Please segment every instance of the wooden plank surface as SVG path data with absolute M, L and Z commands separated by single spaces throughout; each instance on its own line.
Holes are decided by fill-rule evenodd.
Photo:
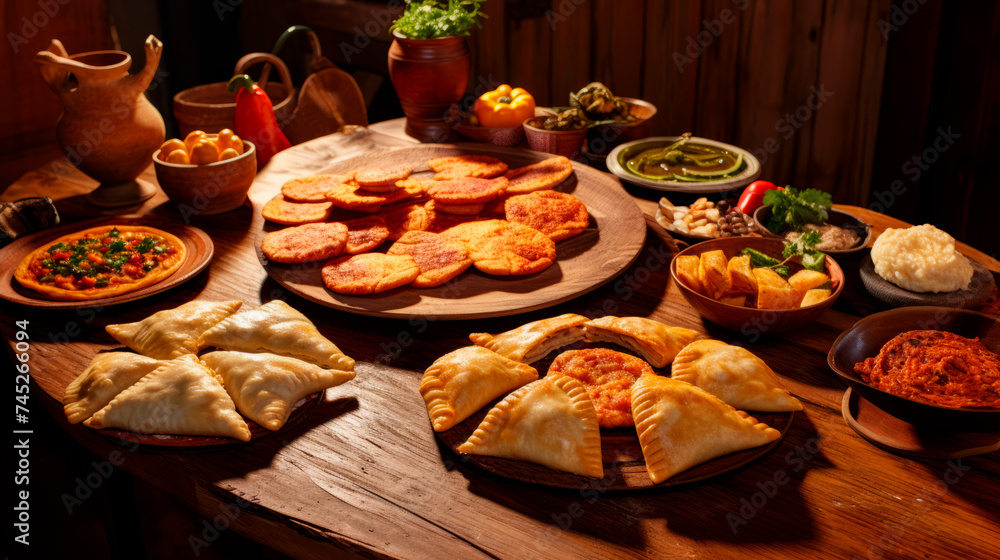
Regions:
M 265 276 L 253 253 L 255 218 L 247 207 L 219 216 L 192 219 L 192 224 L 211 233 L 217 248 L 212 268 L 185 285 L 143 301 L 105 309 L 53 312 L 4 307 L 1 329 L 8 344 L 13 340 L 13 321 L 30 315 L 35 390 L 31 395 L 78 440 L 101 457 L 123 453 L 121 468 L 173 495 L 210 518 L 236 503 L 241 513 L 231 521 L 234 529 L 295 557 L 321 558 L 345 552 L 380 558 L 578 557 L 583 558 L 799 558 L 803 557 L 986 558 L 995 550 L 995 536 L 1000 529 L 1000 462 L 996 454 L 949 463 L 896 457 L 865 443 L 840 418 L 840 401 L 845 388 L 826 366 L 826 352 L 837 335 L 855 322 L 862 306 L 877 307 L 852 278 L 834 309 L 800 331 L 771 336 L 744 336 L 703 322 L 683 299 L 667 272 L 670 255 L 658 236 L 650 236 L 636 263 L 610 285 L 549 310 L 474 322 L 391 320 L 358 316 L 322 307 L 290 295 Z M 561 490 L 510 481 L 471 468 L 434 438 L 417 388 L 422 370 L 441 354 L 467 344 L 470 330 L 499 332 L 528 321 L 565 312 L 648 316 L 729 342 L 741 342 L 768 362 L 806 406 L 781 445 L 761 460 L 721 477 L 675 489 L 625 493 L 606 491 L 598 483 L 575 490 Z M 122 449 L 86 427 L 66 425 L 58 400 L 64 387 L 98 351 L 119 346 L 104 331 L 105 325 L 134 320 L 193 299 L 220 300 L 236 296 L 252 306 L 281 296 L 312 319 L 323 332 L 360 361 L 356 380 L 327 391 L 325 402 L 303 423 L 279 437 L 208 454 Z M 372 148 L 370 141 L 399 144 L 388 137 L 353 134 L 323 138 L 306 163 L 294 161 L 295 148 L 271 162 L 306 173 Z M 22 193 L 39 187 L 33 174 L 13 190 Z M 162 203 L 150 209 L 158 214 L 175 212 Z

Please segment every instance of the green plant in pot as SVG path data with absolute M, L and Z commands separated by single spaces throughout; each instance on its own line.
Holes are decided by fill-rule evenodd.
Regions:
M 444 142 L 452 140 L 454 132 L 444 119 L 448 106 L 461 100 L 468 85 L 471 55 L 465 38 L 470 34 L 473 26 L 481 26 L 481 20 L 488 17 L 479 10 L 486 0 L 422 0 L 408 1 L 404 12 L 392 25 L 394 40 L 388 52 L 389 75 L 401 103 L 407 121 L 405 130 L 410 135 L 424 142 Z

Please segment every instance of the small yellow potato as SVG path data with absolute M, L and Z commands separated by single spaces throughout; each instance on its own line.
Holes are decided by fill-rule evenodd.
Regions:
M 166 156 L 165 161 L 168 163 L 188 165 L 191 164 L 187 151 L 184 149 L 177 149 L 172 151 Z
M 195 130 L 190 133 L 185 137 L 184 142 L 188 152 L 191 152 L 194 145 L 198 142 L 207 139 L 208 135 L 203 131 L 199 130 Z
M 219 154 L 218 161 L 221 161 L 233 158 L 238 156 L 241 154 L 232 148 L 228 148 L 224 150 Z
M 219 159 L 219 149 L 214 143 L 206 139 L 195 143 L 191 149 L 190 158 L 191 163 L 195 165 L 202 165 L 217 162 Z

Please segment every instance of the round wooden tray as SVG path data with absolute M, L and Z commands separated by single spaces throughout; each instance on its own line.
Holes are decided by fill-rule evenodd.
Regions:
M 145 447 L 168 448 L 175 451 L 208 451 L 217 448 L 243 444 L 251 442 L 285 431 L 298 424 L 316 409 L 322 401 L 323 391 L 319 391 L 301 399 L 293 406 L 293 410 L 287 421 L 279 430 L 271 431 L 244 417 L 246 421 L 251 434 L 250 442 L 244 442 L 233 438 L 223 437 L 181 435 L 147 434 L 112 428 L 105 428 L 97 431 L 103 435 L 123 445 L 132 445 L 137 444 Z
M 985 304 L 989 298 L 995 284 L 992 274 L 982 265 L 966 256 L 973 268 L 973 276 L 968 290 L 960 290 L 944 293 L 920 293 L 906 290 L 884 279 L 875 272 L 874 264 L 870 253 L 863 258 L 859 272 L 862 281 L 867 291 L 876 298 L 895 307 L 914 306 L 936 306 L 970 308 L 976 308 Z
M 469 438 L 491 409 L 501 398 L 489 404 L 463 422 L 448 430 L 437 434 L 462 460 L 497 475 L 515 480 L 556 487 L 578 489 L 594 484 L 605 490 L 628 490 L 671 487 L 696 482 L 734 470 L 763 456 L 779 445 L 792 424 L 793 412 L 780 413 L 748 412 L 756 419 L 781 432 L 782 437 L 765 445 L 725 455 L 695 466 L 674 476 L 659 484 L 654 484 L 649 477 L 637 434 L 634 428 L 601 429 L 602 456 L 604 465 L 604 478 L 598 481 L 584 476 L 555 470 L 542 465 L 518 460 L 458 453 L 457 448 Z
M 189 280 L 207 267 L 213 257 L 214 245 L 210 237 L 203 231 L 179 220 L 147 216 L 141 217 L 126 216 L 122 217 L 103 217 L 80 222 L 74 222 L 41 231 L 17 240 L 0 251 L 0 299 L 32 307 L 52 309 L 73 309 L 93 307 L 103 307 L 138 300 L 165 291 Z M 60 301 L 48 299 L 41 294 L 19 284 L 13 277 L 14 271 L 23 258 L 39 247 L 64 235 L 102 225 L 138 225 L 156 228 L 172 233 L 182 240 L 188 255 L 175 272 L 161 281 L 136 291 L 116 296 L 85 301 Z
M 954 459 L 969 456 L 991 453 L 1000 450 L 1000 432 L 955 432 L 917 427 L 877 407 L 849 387 L 842 398 L 842 415 L 849 426 L 867 441 L 880 448 L 896 454 L 919 457 L 939 459 Z
M 591 226 L 579 235 L 557 243 L 557 261 L 547 269 L 534 275 L 508 277 L 487 275 L 471 268 L 443 286 L 424 289 L 403 287 L 368 296 L 353 296 L 334 293 L 323 285 L 320 274 L 323 262 L 292 265 L 267 262 L 260 250 L 260 241 L 267 232 L 285 227 L 265 222 L 256 244 L 258 257 L 271 278 L 293 293 L 322 305 L 358 314 L 394 318 L 472 319 L 516 314 L 549 307 L 574 298 L 602 286 L 630 266 L 638 256 L 645 240 L 646 223 L 640 210 L 614 177 L 574 162 L 574 173 L 556 189 L 574 195 L 586 204 L 591 218 Z M 428 169 L 426 163 L 429 159 L 463 154 L 484 154 L 499 158 L 513 168 L 548 159 L 551 155 L 520 149 L 487 145 L 459 144 L 415 147 L 364 155 L 332 165 L 320 172 L 334 174 L 388 163 L 411 166 L 417 171 L 414 176 L 421 177 Z

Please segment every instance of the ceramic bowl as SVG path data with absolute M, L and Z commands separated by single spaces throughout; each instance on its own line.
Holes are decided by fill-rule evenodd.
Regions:
M 187 165 L 162 162 L 159 149 L 153 155 L 155 173 L 160 187 L 182 214 L 209 215 L 223 213 L 237 208 L 243 204 L 257 171 L 255 148 L 252 142 L 244 140 L 244 153 L 231 159 L 204 165 Z
M 647 101 L 635 98 L 619 97 L 629 105 L 629 112 L 636 120 L 626 123 L 612 123 L 596 125 L 588 129 L 587 140 L 587 149 L 588 153 L 599 156 L 605 156 L 614 148 L 624 143 L 648 137 L 650 128 L 649 121 L 657 112 L 656 106 Z
M 811 322 L 832 306 L 843 290 L 845 282 L 844 272 L 832 258 L 826 256 L 826 271 L 834 286 L 831 296 L 816 304 L 802 308 L 786 310 L 762 309 L 735 306 L 723 303 L 702 294 L 689 287 L 678 276 L 676 270 L 677 257 L 685 255 L 698 256 L 705 252 L 722 249 L 727 259 L 737 256 L 743 248 L 751 248 L 780 259 L 784 243 L 780 239 L 761 237 L 731 237 L 711 240 L 695 244 L 680 252 L 671 262 L 671 276 L 690 305 L 704 318 L 713 323 L 729 329 L 738 331 L 745 335 L 758 334 L 772 334 L 797 328 Z M 790 270 L 793 274 L 803 267 L 789 261 Z
M 1000 409 L 952 408 L 923 403 L 888 393 L 866 384 L 854 370 L 854 365 L 864 359 L 878 355 L 884 344 L 899 334 L 911 330 L 942 330 L 970 338 L 977 337 L 991 351 L 1000 353 L 1000 321 L 991 316 L 971 311 L 947 307 L 904 307 L 871 315 L 862 319 L 836 339 L 828 354 L 828 365 L 847 385 L 875 406 L 900 419 L 920 427 L 950 431 L 971 432 L 1000 430 Z
M 463 137 L 474 142 L 479 142 L 488 143 L 501 146 L 515 146 L 521 143 L 525 140 L 525 131 L 523 126 L 509 127 L 504 128 L 486 127 L 465 124 L 461 124 L 456 128 L 456 132 Z
M 853 247 L 848 249 L 824 251 L 828 254 L 837 255 L 844 255 L 857 254 L 866 248 L 872 236 L 872 227 L 849 213 L 835 209 L 829 209 L 828 223 L 843 228 L 851 230 L 858 234 L 861 240 Z M 768 230 L 766 226 L 771 216 L 771 205 L 761 207 L 754 211 L 753 217 L 764 235 L 778 238 L 783 237 Z
M 582 146 L 588 132 L 587 128 L 565 131 L 547 130 L 541 127 L 544 117 L 533 117 L 524 121 L 523 126 L 528 144 L 532 150 L 570 157 L 582 153 Z
M 609 171 L 624 181 L 656 190 L 687 193 L 715 193 L 732 191 L 746 186 L 758 178 L 762 172 L 759 160 L 750 152 L 736 146 L 700 137 L 692 137 L 688 142 L 715 147 L 735 155 L 743 155 L 744 166 L 740 172 L 730 177 L 702 182 L 650 179 L 633 174 L 628 168 L 627 161 L 646 150 L 665 147 L 677 141 L 678 136 L 644 138 L 622 144 L 614 148 L 605 160 Z

